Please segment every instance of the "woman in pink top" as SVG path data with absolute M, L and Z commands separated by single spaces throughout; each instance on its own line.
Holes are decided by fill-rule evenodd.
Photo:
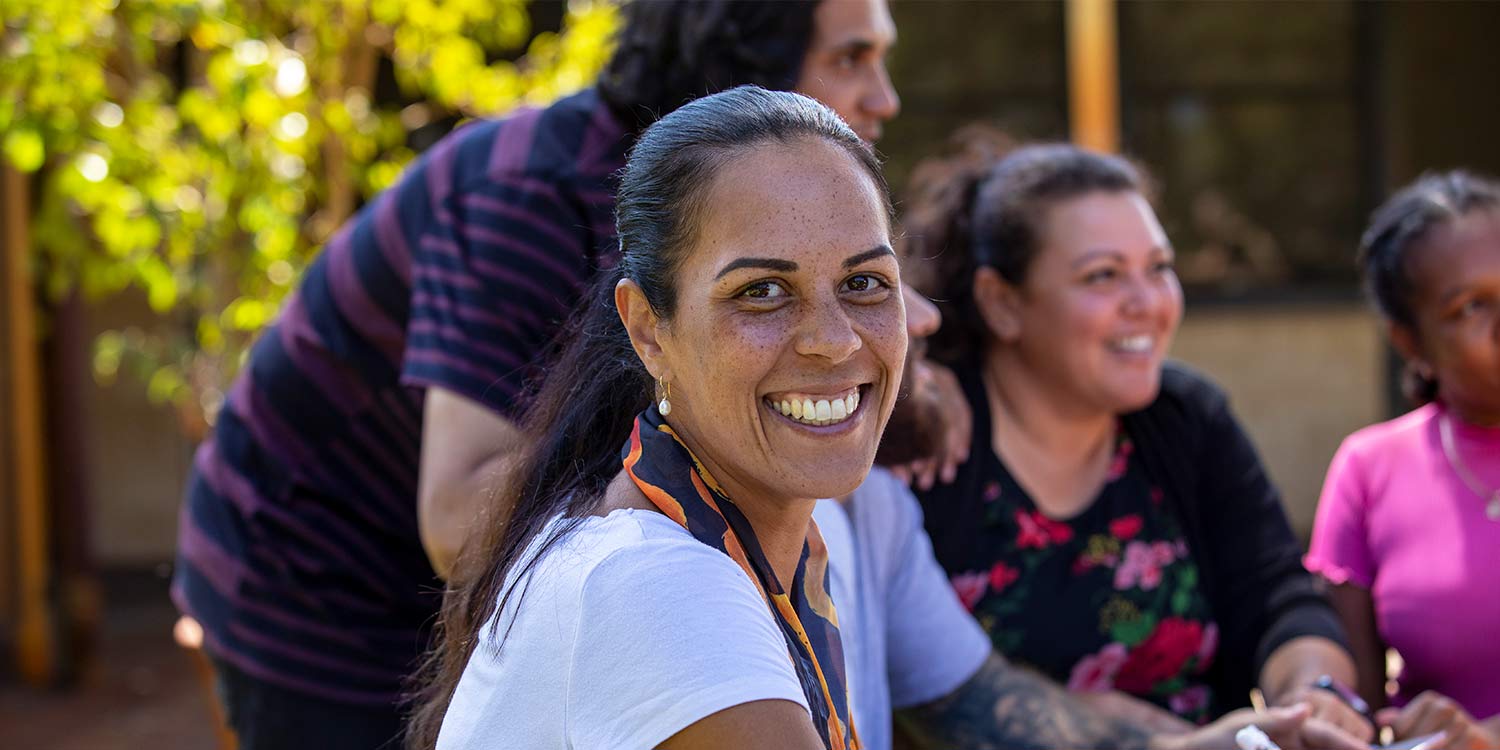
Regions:
M 1359 670 L 1359 692 L 1375 707 L 1385 704 L 1383 650 L 1394 646 L 1406 661 L 1396 704 L 1377 715 L 1401 737 L 1446 730 L 1451 748 L 1500 748 L 1500 183 L 1461 172 L 1425 176 L 1390 199 L 1375 214 L 1362 242 L 1360 258 L 1372 296 L 1387 321 L 1391 341 L 1406 363 L 1406 391 L 1420 407 L 1399 418 L 1361 430 L 1346 439 L 1332 462 L 1321 496 L 1307 566 L 1335 583 L 1333 601 L 1345 623 Z

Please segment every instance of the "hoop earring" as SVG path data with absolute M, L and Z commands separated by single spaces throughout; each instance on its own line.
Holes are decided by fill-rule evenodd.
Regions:
M 667 381 L 658 379 L 658 389 L 662 392 L 662 396 L 658 404 L 659 413 L 664 417 L 670 414 L 671 410 L 670 395 L 670 385 Z

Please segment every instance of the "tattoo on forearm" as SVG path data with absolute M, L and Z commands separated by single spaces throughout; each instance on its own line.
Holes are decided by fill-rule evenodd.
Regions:
M 897 719 L 912 738 L 927 748 L 955 748 L 1023 750 L 1065 748 L 1080 750 L 1145 750 L 1150 736 L 1143 728 L 1121 720 L 1097 714 L 1071 698 L 1064 689 L 1041 676 L 1010 664 L 993 653 L 975 676 L 951 694 L 936 701 L 901 712 Z

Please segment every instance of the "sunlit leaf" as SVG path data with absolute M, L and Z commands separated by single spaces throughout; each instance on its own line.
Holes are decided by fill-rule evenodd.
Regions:
M 40 168 L 45 159 L 45 148 L 41 135 L 34 129 L 27 127 L 21 127 L 11 130 L 6 134 L 3 144 L 4 153 L 13 166 L 22 172 L 32 172 Z

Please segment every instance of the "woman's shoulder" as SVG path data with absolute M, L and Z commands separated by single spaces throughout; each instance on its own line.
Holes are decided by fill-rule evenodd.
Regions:
M 1388 455 L 1398 456 L 1407 454 L 1421 445 L 1442 409 L 1436 404 L 1430 403 L 1389 420 L 1370 425 L 1355 431 L 1346 437 L 1340 447 L 1340 453 L 1367 457 Z
M 687 530 L 659 512 L 635 509 L 616 509 L 605 515 L 570 519 L 554 518 L 532 542 L 505 589 L 512 595 L 502 600 L 505 607 L 491 616 L 503 633 L 513 626 L 522 631 L 573 633 L 584 641 L 599 636 L 595 629 L 618 630 L 631 623 L 645 627 L 653 622 L 698 620 L 702 617 L 719 618 L 732 611 L 736 617 L 769 618 L 762 595 L 753 580 L 728 555 L 695 539 Z
M 781 699 L 805 703 L 781 633 L 753 584 L 727 555 L 694 539 L 685 529 L 659 512 L 624 507 L 600 516 L 553 520 L 530 549 L 540 555 L 514 589 L 503 616 L 485 628 L 444 721 L 444 748 L 519 746 L 652 747 L 706 715 L 752 700 Z
M 1205 428 L 1212 420 L 1219 419 L 1229 411 L 1228 396 L 1222 388 L 1206 374 L 1182 362 L 1170 361 L 1163 365 L 1159 390 L 1155 399 L 1143 409 L 1122 416 L 1126 425 L 1142 432 L 1157 439 L 1182 440 L 1190 444 L 1198 442 Z
M 533 543 L 531 554 L 540 554 L 524 585 L 527 592 L 543 592 L 543 598 L 567 602 L 565 609 L 578 608 L 594 611 L 575 613 L 584 616 L 598 616 L 611 607 L 638 612 L 648 609 L 668 610 L 727 598 L 738 603 L 762 601 L 758 589 L 748 574 L 727 554 L 694 538 L 685 528 L 658 511 L 620 507 L 600 516 L 555 520 Z M 549 548 L 540 548 L 555 530 L 561 530 Z
M 1163 364 L 1160 393 L 1148 410 L 1171 406 L 1201 413 L 1206 413 L 1226 407 L 1228 397 L 1223 388 L 1205 373 L 1185 363 L 1173 360 Z
M 605 514 L 568 520 L 557 519 L 539 537 L 539 541 L 552 530 L 566 524 L 554 547 L 544 552 L 546 567 L 568 572 L 580 586 L 590 578 L 644 559 L 659 559 L 677 563 L 696 562 L 714 569 L 728 565 L 734 570 L 734 564 L 726 555 L 698 541 L 682 526 L 658 511 L 626 507 L 614 509 Z

